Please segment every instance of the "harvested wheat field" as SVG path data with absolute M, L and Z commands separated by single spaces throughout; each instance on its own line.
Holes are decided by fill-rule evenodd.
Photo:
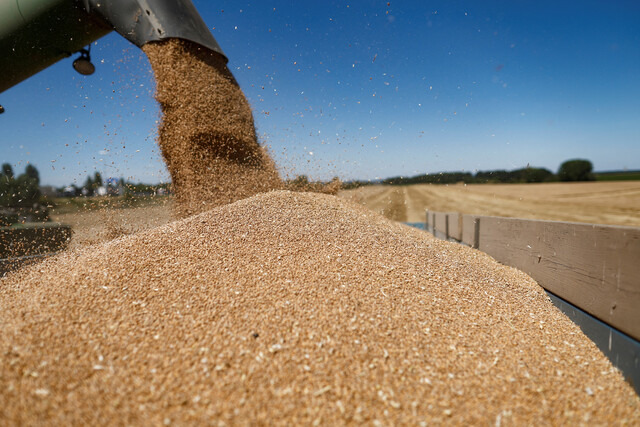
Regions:
M 546 183 L 538 184 L 495 184 L 439 185 L 421 184 L 405 186 L 369 186 L 341 192 L 341 196 L 364 205 L 392 219 L 407 222 L 424 222 L 426 209 L 443 212 L 458 212 L 470 214 L 549 220 L 579 222 L 640 227 L 640 181 L 619 181 L 615 182 Z
M 0 423 L 4 425 L 87 425 L 334 424 L 363 423 L 378 425 L 447 423 L 469 425 L 603 425 L 640 423 L 640 399 L 589 339 L 550 303 L 542 289 L 522 272 L 500 265 L 479 251 L 433 239 L 427 234 L 388 220 L 351 202 L 325 195 L 277 191 L 248 198 L 171 224 L 97 245 L 84 252 L 69 252 L 4 278 L 0 283 Z
M 148 206 L 125 208 L 115 208 L 108 206 L 97 209 L 88 209 L 70 213 L 52 214 L 53 220 L 71 226 L 73 231 L 73 236 L 69 245 L 72 250 L 84 246 L 108 241 L 121 236 L 164 225 L 172 220 L 171 199 L 166 202 Z

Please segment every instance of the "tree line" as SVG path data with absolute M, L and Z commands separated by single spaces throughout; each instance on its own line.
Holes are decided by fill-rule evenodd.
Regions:
M 40 182 L 39 172 L 33 165 L 29 164 L 25 167 L 24 173 L 17 176 L 14 173 L 12 165 L 8 163 L 3 163 L 0 173 L 0 206 L 25 207 L 32 207 L 40 201 L 41 195 L 39 186 Z
M 17 222 L 45 222 L 49 219 L 47 208 L 41 203 L 40 180 L 39 174 L 36 168 L 29 163 L 22 174 L 16 176 L 11 164 L 5 163 L 0 170 L 0 226 L 7 226 Z
M 592 164 L 589 160 L 579 159 L 566 160 L 561 164 L 556 174 L 545 168 L 529 167 L 512 170 L 477 171 L 474 175 L 470 172 L 445 172 L 434 174 L 425 174 L 408 177 L 394 177 L 383 180 L 382 184 L 393 185 L 402 185 L 427 183 L 435 184 L 476 183 L 528 183 L 562 181 L 595 181 Z M 23 208 L 33 207 L 41 201 L 40 182 L 39 171 L 29 163 L 22 174 L 15 176 L 12 165 L 4 162 L 0 171 L 0 206 Z M 116 180 L 123 190 L 121 194 L 128 195 L 170 193 L 170 184 L 149 185 L 143 184 L 135 184 L 122 179 Z M 97 194 L 97 190 L 105 185 L 103 178 L 99 172 L 95 172 L 93 176 L 89 175 L 81 188 L 74 185 L 66 187 L 71 190 L 72 196 L 91 196 Z M 340 184 L 337 178 L 328 183 L 323 183 L 326 186 L 346 189 L 369 184 L 371 182 L 354 181 Z M 289 182 L 292 187 L 301 186 L 306 188 L 312 186 L 305 175 Z M 112 186 L 114 181 L 109 181 L 106 186 Z M 63 192 L 65 187 L 60 187 L 58 191 Z
M 529 167 L 512 170 L 502 170 L 478 171 L 474 174 L 470 172 L 445 172 L 434 174 L 423 174 L 410 177 L 393 177 L 382 180 L 383 184 L 390 185 L 429 184 L 484 183 L 536 183 L 560 181 L 564 182 L 579 181 L 594 181 L 593 166 L 589 160 L 579 159 L 566 160 L 561 164 L 556 174 L 545 168 Z
M 171 183 L 163 183 L 152 185 L 141 183 L 134 183 L 123 178 L 109 178 L 104 180 L 100 172 L 96 171 L 93 175 L 88 175 L 83 185 L 79 186 L 73 184 L 56 188 L 57 193 L 66 197 L 89 197 L 102 195 L 100 189 L 104 190 L 104 195 L 119 195 L 128 196 L 151 195 L 165 195 L 170 193 Z

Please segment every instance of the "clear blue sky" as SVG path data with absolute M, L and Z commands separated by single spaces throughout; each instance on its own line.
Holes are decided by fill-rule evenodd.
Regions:
M 371 179 L 442 171 L 510 169 L 531 165 L 556 170 L 562 161 L 575 157 L 591 159 L 596 170 L 640 169 L 640 1 L 485 1 L 351 1 L 296 2 L 274 1 L 215 1 L 195 0 L 194 4 L 229 58 L 229 65 L 253 107 L 259 134 L 285 175 L 307 174 L 314 178 Z M 20 173 L 28 161 L 38 168 L 45 184 L 83 183 L 88 173 L 95 172 L 151 183 L 169 179 L 155 143 L 159 107 L 153 98 L 154 84 L 148 61 L 141 51 L 114 32 L 93 44 L 92 55 L 97 71 L 87 78 L 73 72 L 70 57 L 0 95 L 0 102 L 8 111 L 0 117 L 0 161 L 10 161 Z

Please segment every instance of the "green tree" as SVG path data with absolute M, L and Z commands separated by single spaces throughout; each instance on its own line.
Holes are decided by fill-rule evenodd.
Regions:
M 523 169 L 512 171 L 518 174 L 518 182 L 534 183 L 541 182 L 550 181 L 553 177 L 553 173 L 545 168 L 528 167 Z
M 94 192 L 94 182 L 93 178 L 89 175 L 87 177 L 83 186 L 83 188 L 87 190 L 87 196 L 92 196 Z
M 25 172 L 17 177 L 14 176 L 13 170 L 10 164 L 6 163 L 2 165 L 2 173 L 0 181 L 0 205 L 12 207 L 30 207 L 39 202 L 41 195 L 39 188 L 39 175 L 37 169 L 31 165 L 26 166 Z
M 295 185 L 303 185 L 301 186 L 307 185 L 309 184 L 309 180 L 307 176 L 305 175 L 300 175 L 298 176 L 291 182 Z
M 12 165 L 8 163 L 4 163 L 2 166 L 2 176 L 8 181 L 12 180 L 14 178 L 14 174 L 13 170 Z
M 103 180 L 101 176 L 100 172 L 96 171 L 94 175 L 93 184 L 96 189 L 99 187 L 103 186 Z
M 39 173 L 36 167 L 30 164 L 28 164 L 25 169 L 25 175 L 35 182 L 38 186 L 40 183 Z
M 568 160 L 562 163 L 558 171 L 558 179 L 565 182 L 572 181 L 591 181 L 595 180 L 592 172 L 593 170 L 593 165 L 589 160 L 579 159 L 571 159 L 573 160 Z
M 13 202 L 13 206 L 30 207 L 39 202 L 41 194 L 39 188 L 38 182 L 33 178 L 29 176 L 25 173 L 20 175 L 17 179 L 14 180 L 13 186 L 15 195 Z
M 12 168 L 10 164 L 3 164 L 0 173 L 0 206 L 9 206 L 11 203 L 13 191 L 12 185 L 13 183 L 13 172 Z M 8 174 L 5 172 L 9 172 Z

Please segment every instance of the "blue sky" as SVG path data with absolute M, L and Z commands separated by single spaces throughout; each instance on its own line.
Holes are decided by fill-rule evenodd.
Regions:
M 308 174 L 313 178 L 372 179 L 443 171 L 509 169 L 532 165 L 556 170 L 562 161 L 575 157 L 591 159 L 596 170 L 640 169 L 640 3 L 633 1 L 596 1 L 567 2 L 533 1 L 345 1 L 303 2 L 265 1 L 256 2 L 194 0 L 194 4 L 229 58 L 229 65 L 253 107 L 258 133 L 271 152 L 284 175 Z M 0 162 L 9 161 L 21 172 L 28 161 L 39 168 L 44 184 L 83 183 L 87 175 L 97 170 L 105 175 L 152 183 L 169 179 L 155 142 L 159 108 L 153 97 L 154 80 L 145 54 L 114 32 L 91 46 L 97 73 L 86 78 L 73 72 L 70 57 L 1 94 L 0 102 L 7 110 L 0 118 Z

